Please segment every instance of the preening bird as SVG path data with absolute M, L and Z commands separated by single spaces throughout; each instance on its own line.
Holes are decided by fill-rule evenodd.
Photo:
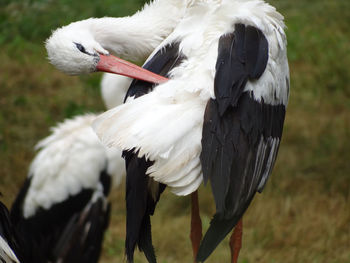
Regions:
M 155 86 L 145 81 L 153 81 L 142 77 L 131 83 L 124 104 L 108 111 L 97 118 L 92 126 L 105 145 L 123 149 L 127 167 L 126 187 L 127 221 L 126 253 L 128 260 L 132 262 L 134 249 L 138 245 L 150 262 L 156 262 L 152 245 L 150 219 L 160 195 L 166 185 L 176 195 L 187 195 L 192 193 L 194 208 L 198 202 L 196 192 L 200 184 L 210 182 L 216 206 L 216 212 L 202 241 L 200 229 L 194 228 L 192 238 L 193 251 L 197 261 L 204 261 L 239 221 L 257 192 L 262 191 L 272 171 L 280 143 L 289 93 L 289 73 L 283 17 L 270 5 L 260 0 L 158 0 L 150 3 L 133 16 L 122 18 L 94 18 L 73 23 L 55 31 L 46 43 L 49 59 L 59 69 L 70 74 L 80 74 L 96 71 L 121 72 L 117 60 L 107 53 L 111 52 L 128 59 L 140 61 L 148 57 L 143 68 L 168 78 L 168 82 L 160 78 Z M 200 221 L 198 211 L 193 208 L 192 220 L 196 226 Z M 133 77 L 138 76 L 138 69 L 132 68 L 131 73 L 124 74 Z M 238 256 L 233 256 L 234 263 Z
M 14 203 L 11 210 L 11 222 L 17 233 L 25 243 L 24 262 L 97 262 L 99 257 L 102 246 L 103 234 L 109 224 L 110 204 L 107 198 L 112 184 L 118 185 L 125 173 L 125 167 L 120 150 L 107 148 L 103 146 L 91 128 L 91 124 L 97 115 L 88 114 L 66 120 L 52 129 L 52 134 L 38 143 L 36 147 L 39 151 L 32 163 L 29 170 L 29 174 Z

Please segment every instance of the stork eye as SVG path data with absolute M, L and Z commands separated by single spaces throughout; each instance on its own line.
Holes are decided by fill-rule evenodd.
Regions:
M 83 53 L 87 54 L 87 52 L 84 47 L 84 46 L 78 43 L 75 43 L 74 41 L 74 43 L 80 52 L 81 51 Z

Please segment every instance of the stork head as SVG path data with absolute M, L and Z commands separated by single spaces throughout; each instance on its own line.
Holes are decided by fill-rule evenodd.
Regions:
M 168 80 L 164 77 L 160 76 L 144 69 L 138 66 L 111 55 L 109 55 L 109 52 L 103 48 L 101 44 L 97 42 L 89 31 L 85 29 L 79 28 L 77 23 L 72 24 L 58 29 L 46 40 L 46 47 L 48 54 L 48 58 L 53 65 L 63 72 L 70 75 L 77 75 L 100 71 L 118 74 L 133 78 L 155 83 L 161 83 Z
M 48 58 L 53 65 L 66 74 L 73 75 L 84 74 L 94 72 L 100 59 L 100 54 L 108 55 L 109 52 L 102 47 L 92 36 L 89 31 L 79 30 L 68 26 L 66 27 L 60 28 L 53 32 L 50 38 L 46 39 L 46 47 L 48 54 Z

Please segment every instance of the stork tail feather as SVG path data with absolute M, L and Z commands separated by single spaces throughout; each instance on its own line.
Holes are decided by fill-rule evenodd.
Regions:
M 144 217 L 141 228 L 140 235 L 138 243 L 138 246 L 141 251 L 143 251 L 149 263 L 157 263 L 154 248 L 152 243 L 151 226 L 150 217 L 149 215 Z
M 140 250 L 143 251 L 149 263 L 156 263 L 156 259 L 152 243 L 151 228 L 150 215 L 154 214 L 154 209 L 161 193 L 164 188 L 159 186 L 156 199 L 153 198 L 148 188 L 148 182 L 150 179 L 146 174 L 147 169 L 153 163 L 144 157 L 139 159 L 133 151 L 124 151 L 123 155 L 126 161 L 127 170 L 126 185 L 127 222 L 126 237 L 126 245 L 125 243 L 126 254 L 128 262 L 133 262 L 134 252 L 137 243 Z
M 204 262 L 214 250 L 218 245 L 230 232 L 236 224 L 237 224 L 241 217 L 234 217 L 230 219 L 225 219 L 216 214 L 210 222 L 210 226 L 204 237 L 202 241 L 199 249 L 197 255 L 196 262 Z

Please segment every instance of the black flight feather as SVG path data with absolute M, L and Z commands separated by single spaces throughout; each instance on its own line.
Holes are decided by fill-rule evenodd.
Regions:
M 103 186 L 103 194 L 95 199 L 89 201 L 82 211 L 73 215 L 63 229 L 59 239 L 53 249 L 53 257 L 56 261 L 65 262 L 78 262 L 91 263 L 98 262 L 102 247 L 104 233 L 109 224 L 110 214 L 110 204 L 106 198 L 109 192 L 111 185 L 111 177 L 104 170 L 100 175 L 100 181 Z
M 95 201 L 81 213 L 74 215 L 66 226 L 56 245 L 53 249 L 53 256 L 57 262 L 78 262 L 91 263 L 98 262 L 102 247 L 101 245 L 103 240 L 104 233 L 108 226 L 110 213 L 110 206 L 102 196 Z
M 143 236 L 143 234 L 149 234 L 149 231 L 142 231 L 141 227 L 144 227 L 144 221 L 148 221 L 150 216 L 147 212 L 148 206 L 152 199 L 151 193 L 147 187 L 149 178 L 146 174 L 147 169 L 153 163 L 143 158 L 138 158 L 136 154 L 131 151 L 124 151 L 123 156 L 126 162 L 126 170 L 127 174 L 126 181 L 126 207 L 127 211 L 126 226 L 126 240 L 125 244 L 127 259 L 129 262 L 133 262 L 133 256 L 136 245 L 142 240 L 141 244 L 145 246 L 139 248 L 144 251 L 144 252 L 149 262 L 156 262 L 151 236 Z
M 31 262 L 55 262 L 60 259 L 64 262 L 78 262 L 90 263 L 97 262 L 101 251 L 103 234 L 108 225 L 110 213 L 110 207 L 106 203 L 106 196 L 102 196 L 93 201 L 92 200 L 94 189 L 84 189 L 74 196 L 70 196 L 61 203 L 54 204 L 48 209 L 39 208 L 32 216 L 25 218 L 23 212 L 23 207 L 25 198 L 31 183 L 32 177 L 27 177 L 11 209 L 11 219 L 15 228 L 21 237 L 27 244 L 31 244 L 30 250 L 26 244 L 26 257 Z M 100 175 L 100 181 L 103 187 L 103 193 L 108 194 L 111 186 L 111 177 L 103 170 Z M 36 258 L 39 253 L 43 260 Z
M 148 262 L 155 263 L 156 259 L 152 243 L 150 214 L 152 216 L 157 203 L 161 194 L 165 188 L 165 185 L 159 184 L 157 193 L 151 193 L 148 187 L 151 179 L 146 174 L 147 169 L 154 163 L 144 157 L 139 158 L 133 149 L 122 153 L 126 161 L 126 169 L 127 173 L 126 180 L 126 202 L 127 212 L 126 241 L 125 245 L 127 258 L 128 262 L 133 262 L 134 252 L 137 244 L 139 249 L 144 252 Z M 169 71 L 180 64 L 184 58 L 179 52 L 179 43 L 173 43 L 161 48 L 143 67 L 157 74 L 164 76 L 168 76 Z M 125 100 L 129 97 L 134 97 L 136 98 L 151 92 L 153 88 L 153 84 L 139 80 L 134 80 L 131 84 L 126 95 Z
M 205 112 L 202 136 L 202 145 L 201 160 L 204 182 L 210 182 L 216 205 L 216 213 L 211 221 L 210 226 L 201 243 L 197 256 L 197 261 L 203 262 L 238 222 L 249 205 L 255 194 L 262 187 L 271 171 L 277 153 L 279 141 L 281 137 L 285 112 L 285 105 L 271 105 L 255 100 L 250 92 L 243 92 L 248 81 L 257 79 L 264 73 L 268 59 L 268 42 L 264 35 L 259 29 L 241 24 L 236 24 L 234 33 L 223 35 L 219 40 L 214 89 L 216 99 L 210 99 L 207 104 Z
M 12 251 L 20 262 L 28 262 L 30 261 L 26 261 L 24 249 L 24 243 L 21 239 L 11 221 L 10 217 L 9 212 L 6 206 L 0 201 L 0 236 L 7 244 Z M 1 257 L 2 253 L 0 253 L 0 262 L 8 262 L 3 258 Z M 1 245 L 0 247 L 0 251 L 4 249 Z
M 268 59 L 268 44 L 267 40 L 263 34 L 260 30 L 256 28 L 251 26 L 247 26 L 245 35 L 244 48 L 246 56 L 246 70 L 248 73 L 250 79 L 258 79 L 263 73 L 265 69 Z

